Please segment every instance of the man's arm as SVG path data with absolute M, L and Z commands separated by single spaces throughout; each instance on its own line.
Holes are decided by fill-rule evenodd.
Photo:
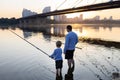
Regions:
M 69 46 L 68 42 L 69 44 L 69 37 L 67 35 L 66 37 L 64 49 L 64 53 L 66 53 L 67 48 L 68 50 L 68 44 Z

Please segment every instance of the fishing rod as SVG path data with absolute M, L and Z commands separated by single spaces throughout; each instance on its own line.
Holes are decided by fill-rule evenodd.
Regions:
M 20 36 L 16 33 L 11 30 L 8 30 L 17 36 L 31 45 L 46 55 L 50 58 L 50 55 L 45 52 L 36 46 L 25 39 Z M 49 71 L 55 74 L 55 72 L 51 71 L 51 70 L 45 67 L 43 67 L 49 70 L 47 71 Z M 51 59 L 53 59 L 52 57 Z M 60 64 L 59 63 L 59 65 L 60 65 Z
M 49 57 L 49 54 L 48 54 L 33 44 L 28 41 L 17 34 L 11 30 L 8 30 L 17 36 L 25 41 L 34 47 L 42 52 Z

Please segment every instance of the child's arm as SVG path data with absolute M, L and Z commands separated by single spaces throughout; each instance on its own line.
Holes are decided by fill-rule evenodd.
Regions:
M 55 58 L 51 55 L 49 55 L 50 58 Z
M 52 55 L 48 56 L 51 58 L 55 58 L 55 50 Z

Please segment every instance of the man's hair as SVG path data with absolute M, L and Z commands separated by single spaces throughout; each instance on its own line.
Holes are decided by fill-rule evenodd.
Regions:
M 62 43 L 61 41 L 57 41 L 56 44 L 57 47 L 61 47 Z
M 67 30 L 68 28 L 71 32 L 72 29 L 72 26 L 71 25 L 67 25 Z

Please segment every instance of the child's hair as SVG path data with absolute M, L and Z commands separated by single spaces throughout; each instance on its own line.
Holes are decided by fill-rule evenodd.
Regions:
M 57 41 L 56 44 L 57 47 L 61 47 L 62 43 L 61 41 Z

